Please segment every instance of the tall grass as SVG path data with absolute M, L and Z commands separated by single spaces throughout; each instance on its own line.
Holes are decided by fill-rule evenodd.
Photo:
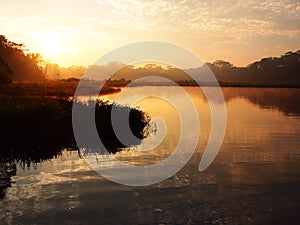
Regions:
M 31 163 L 36 163 L 50 158 L 59 156 L 62 149 L 68 148 L 77 149 L 72 127 L 72 106 L 73 102 L 70 100 L 45 97 L 19 97 L 17 98 L 0 98 L 0 140 L 2 145 L 0 152 L 0 162 L 17 161 L 21 162 L 27 166 Z M 118 139 L 114 133 L 111 123 L 111 114 L 112 104 L 98 100 L 95 102 L 84 103 L 76 101 L 76 106 L 87 110 L 91 110 L 91 104 L 96 104 L 95 116 L 97 129 L 100 138 L 109 152 L 114 153 L 125 147 Z M 134 134 L 140 141 L 147 135 L 146 128 L 151 118 L 145 112 L 125 106 L 118 105 L 118 113 L 122 114 L 130 111 L 129 123 L 131 129 Z M 140 143 L 132 141 L 131 145 L 136 145 Z

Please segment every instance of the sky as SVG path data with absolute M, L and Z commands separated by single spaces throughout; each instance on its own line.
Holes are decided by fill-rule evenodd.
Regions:
M 237 66 L 245 66 L 264 57 L 281 55 L 288 51 L 294 51 L 300 49 L 300 0 L 294 0 L 167 0 L 66 0 L 26 0 L 22 1 L 16 0 L 1 2 L 0 15 L 0 32 L 10 40 L 19 43 L 24 43 L 29 52 L 39 52 L 46 60 L 50 60 L 62 66 L 79 65 L 91 65 L 100 57 L 114 48 L 133 42 L 148 40 L 157 40 L 171 42 L 191 50 L 206 62 L 212 62 L 219 59 L 229 61 Z

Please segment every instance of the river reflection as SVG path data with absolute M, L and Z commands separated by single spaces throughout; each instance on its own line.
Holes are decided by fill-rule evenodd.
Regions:
M 185 89 L 196 104 L 201 125 L 199 141 L 196 151 L 189 163 L 176 175 L 159 184 L 143 187 L 130 187 L 116 184 L 104 179 L 89 167 L 84 159 L 80 158 L 77 151 L 64 151 L 55 158 L 26 167 L 16 163 L 15 168 L 8 170 L 7 164 L 0 163 L 1 183 L 6 178 L 11 187 L 5 185 L 6 195 L 0 202 L 0 224 L 58 223 L 75 224 L 300 224 L 300 218 L 298 214 L 300 208 L 300 142 L 299 138 L 300 130 L 300 89 L 244 88 L 223 88 L 227 111 L 227 128 L 224 141 L 218 156 L 211 166 L 203 172 L 198 172 L 198 166 L 210 133 L 210 113 L 208 105 L 199 88 L 187 87 Z M 166 138 L 160 146 L 150 151 L 142 152 L 131 149 L 119 152 L 114 156 L 130 164 L 143 165 L 154 163 L 168 156 L 172 151 L 178 140 L 180 126 L 176 111 L 160 100 L 154 98 L 137 102 L 139 106 L 153 117 L 158 116 L 165 118 L 168 131 Z M 165 87 L 165 91 L 172 94 L 172 87 Z M 131 93 L 138 93 L 139 87 L 134 87 Z M 116 94 L 105 96 L 109 99 L 114 99 Z M 141 87 L 145 89 L 158 87 Z

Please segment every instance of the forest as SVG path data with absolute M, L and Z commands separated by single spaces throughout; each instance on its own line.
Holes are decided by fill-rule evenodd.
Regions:
M 290 51 L 278 57 L 267 57 L 252 63 L 244 67 L 238 67 L 225 60 L 217 60 L 212 63 L 206 63 L 202 66 L 198 68 L 176 68 L 169 66 L 162 66 L 158 64 L 149 64 L 142 66 L 126 65 L 121 62 L 111 62 L 105 65 L 96 65 L 82 66 L 74 65 L 67 67 L 62 67 L 55 63 L 44 60 L 42 56 L 38 53 L 25 53 L 27 50 L 24 44 L 19 44 L 8 40 L 4 35 L 0 35 L 0 85 L 10 85 L 12 89 L 20 88 L 20 84 L 29 83 L 38 83 L 43 89 L 52 89 L 48 92 L 65 92 L 66 95 L 72 96 L 75 90 L 79 80 L 88 69 L 92 82 L 88 84 L 93 87 L 95 79 L 106 82 L 106 92 L 113 91 L 113 86 L 123 86 L 138 78 L 148 76 L 155 76 L 164 77 L 172 80 L 181 85 L 197 85 L 188 74 L 195 74 L 200 79 L 196 81 L 204 85 L 209 85 L 206 81 L 206 72 L 205 67 L 209 67 L 217 79 L 221 86 L 255 86 L 278 87 L 300 87 L 300 78 L 299 74 L 300 68 L 300 49 L 294 52 Z M 109 81 L 101 79 L 102 75 L 108 73 L 112 75 Z M 19 83 L 18 87 L 14 88 L 14 83 Z M 115 72 L 121 65 L 123 68 Z M 58 88 L 62 86 L 67 88 Z

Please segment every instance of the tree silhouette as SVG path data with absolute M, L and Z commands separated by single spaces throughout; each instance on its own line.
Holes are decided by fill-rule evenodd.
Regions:
M 9 41 L 4 35 L 0 35 L 0 56 L 5 63 L 11 70 L 12 72 L 9 77 L 11 80 L 24 81 L 36 81 L 45 80 L 41 69 L 38 64 L 40 63 L 41 58 L 39 54 L 33 54 L 25 55 L 23 50 L 25 45 Z
M 279 57 L 272 57 L 264 58 L 259 61 L 254 62 L 250 64 L 246 67 L 235 67 L 230 63 L 222 60 L 218 60 L 213 63 L 207 63 L 207 64 L 213 72 L 219 81 L 231 84 L 236 83 L 246 86 L 249 85 L 255 85 L 296 86 L 300 86 L 300 78 L 299 74 L 300 68 L 300 50 L 294 52 L 288 52 Z
M 4 60 L 0 57 L 0 85 L 11 83 L 11 81 L 10 77 L 13 72 L 11 69 Z

